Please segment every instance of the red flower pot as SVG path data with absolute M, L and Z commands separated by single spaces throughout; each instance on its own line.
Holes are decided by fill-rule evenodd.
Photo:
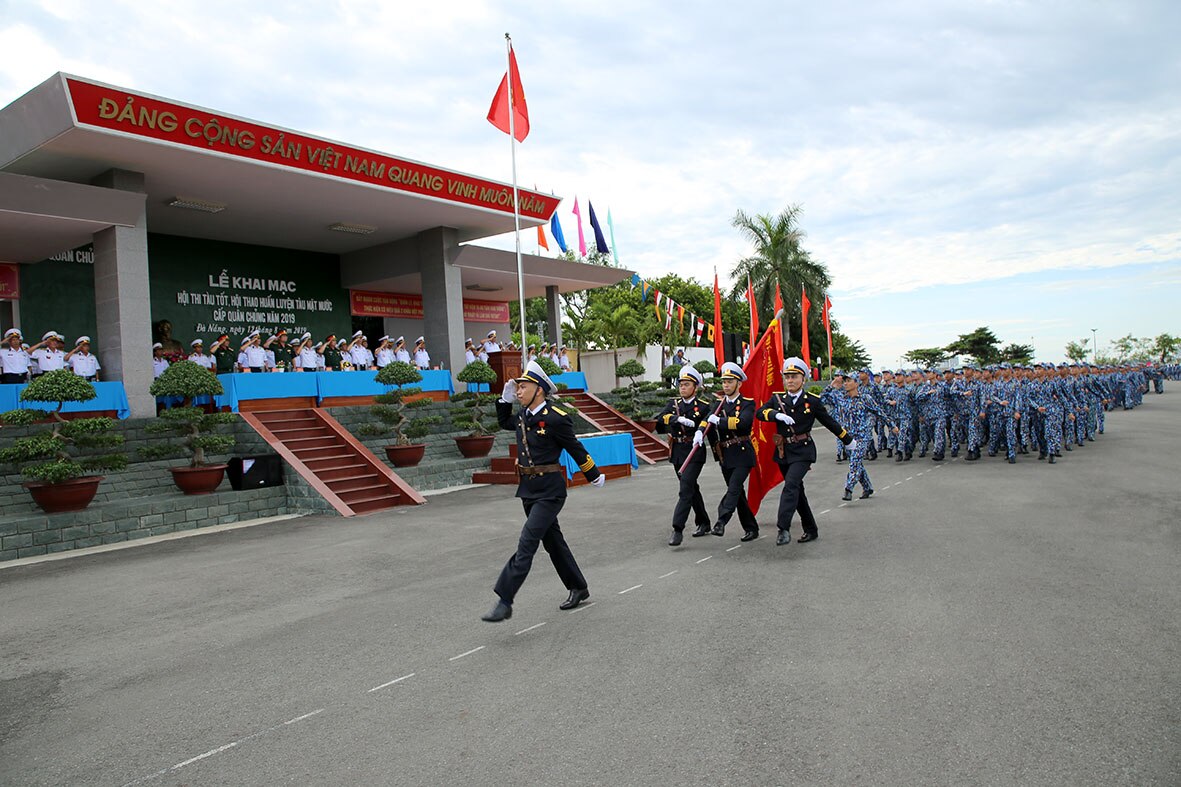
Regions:
M 389 445 L 384 447 L 385 451 L 390 462 L 396 467 L 413 467 L 420 463 L 425 453 L 426 444 L 412 444 L 403 446 L 395 445 Z
M 186 495 L 208 494 L 214 492 L 222 481 L 227 465 L 208 465 L 197 467 L 175 467 L 169 468 L 177 487 Z
M 454 438 L 458 449 L 465 458 L 477 458 L 487 456 L 490 452 L 494 443 L 495 435 L 488 435 L 484 436 L 467 436 Z
M 22 485 L 28 489 L 35 503 L 46 513 L 76 511 L 85 509 L 95 497 L 99 483 L 103 480 L 103 476 L 83 476 L 66 481 L 52 484 L 41 482 L 26 482 Z

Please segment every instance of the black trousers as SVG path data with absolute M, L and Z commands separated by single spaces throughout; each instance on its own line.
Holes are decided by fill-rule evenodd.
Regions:
M 557 517 L 565 502 L 565 498 L 548 498 L 536 500 L 521 500 L 527 517 L 520 536 L 517 549 L 505 565 L 493 589 L 501 599 L 510 605 L 527 577 L 539 545 L 544 546 L 559 577 L 568 590 L 586 589 L 587 583 L 560 529 Z
M 737 511 L 740 523 L 745 531 L 758 531 L 758 523 L 748 506 L 746 498 L 745 483 L 749 475 L 751 468 L 747 467 L 727 467 L 723 465 L 722 470 L 723 477 L 727 485 L 727 491 L 719 505 L 717 523 L 724 525 L 728 523 L 732 515 Z
M 803 479 L 813 463 L 804 460 L 778 466 L 783 475 L 784 483 L 779 502 L 777 525 L 779 530 L 788 531 L 795 512 L 799 512 L 804 533 L 813 535 L 817 534 L 817 525 L 806 496 Z
M 21 384 L 27 382 L 27 374 L 11 373 L 0 373 L 0 384 Z
M 687 521 L 690 510 L 694 513 L 695 524 L 699 526 L 709 526 L 711 521 L 700 490 L 698 480 L 704 466 L 704 462 L 694 462 L 689 465 L 683 473 L 678 473 L 679 483 L 678 499 L 673 514 L 672 525 L 675 530 L 682 531 Z

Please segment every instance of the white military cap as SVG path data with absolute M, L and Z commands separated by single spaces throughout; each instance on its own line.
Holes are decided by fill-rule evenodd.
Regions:
M 515 379 L 519 382 L 525 381 L 534 383 L 540 386 L 544 392 L 548 394 L 557 391 L 556 386 L 536 361 L 530 361 L 527 366 L 525 371 L 521 377 Z
M 90 337 L 85 335 L 78 337 L 75 343 L 75 346 L 78 346 L 83 343 L 90 343 Z
M 57 338 L 57 334 L 55 331 L 51 330 L 43 334 L 42 341 L 46 341 L 52 338 Z
M 305 332 L 300 336 L 301 341 L 304 340 L 312 338 L 312 334 L 309 332 Z
M 495 338 L 497 334 L 496 330 L 491 330 L 486 334 L 486 338 Z
M 743 382 L 747 380 L 747 376 L 741 367 L 737 363 L 731 362 L 725 362 L 722 366 L 720 375 L 723 379 L 727 378 L 736 379 Z
M 390 337 L 388 335 L 384 335 L 379 339 L 379 343 L 389 341 Z
M 192 347 L 203 346 L 203 341 L 200 339 L 193 339 L 190 344 Z
M 692 380 L 697 386 L 701 386 L 703 382 L 703 378 L 701 373 L 691 365 L 684 365 L 681 369 L 678 381 Z
M 415 343 L 416 345 L 425 343 L 425 341 L 424 336 L 420 336 L 416 339 Z
M 22 335 L 19 329 L 15 328 L 11 328 L 6 330 L 4 335 L 4 339 L 7 339 L 14 335 L 20 338 Z
M 809 368 L 805 362 L 798 357 L 790 357 L 784 360 L 782 371 L 783 375 L 792 372 L 797 372 L 804 375 L 805 377 L 809 376 Z
M 403 344 L 404 342 L 404 336 L 400 336 L 395 340 L 395 344 Z
M 357 339 L 355 338 L 360 338 L 364 335 L 362 330 L 358 330 L 353 334 L 352 338 Z
M 163 349 L 163 347 L 162 343 L 157 342 L 152 345 L 152 350 L 159 349 Z

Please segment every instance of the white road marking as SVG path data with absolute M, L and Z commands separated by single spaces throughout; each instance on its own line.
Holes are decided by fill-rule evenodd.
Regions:
M 370 689 L 367 693 L 371 693 L 382 689 L 398 683 L 414 676 L 417 673 L 410 673 Z
M 912 476 L 910 477 L 908 477 L 904 480 L 908 481 L 913 480 L 914 477 Z
M 846 507 L 847 505 L 847 503 L 843 502 L 837 507 Z
M 729 548 L 724 551 L 728 552 L 731 552 L 737 549 L 741 548 L 742 544 L 740 544 L 733 547 Z
M 449 661 L 454 661 L 475 653 L 485 648 L 485 646 L 480 646 L 466 652 L 450 658 Z
M 662 579 L 671 576 L 677 572 L 676 569 L 658 577 L 658 579 Z
M 542 622 L 522 630 L 515 633 L 514 636 L 517 636 L 523 634 L 541 627 L 542 626 L 546 625 L 546 622 Z
M 921 471 L 916 475 L 921 476 L 927 471 Z
M 324 711 L 326 709 L 322 708 L 297 717 L 282 723 L 285 725 L 290 725 L 314 716 Z
M 696 561 L 697 565 L 698 564 L 702 563 L 712 558 L 712 554 L 711 556 L 708 556 Z
M 625 594 L 633 590 L 643 587 L 642 583 L 637 585 L 633 586 L 626 589 L 618 592 L 619 595 Z
M 196 756 L 171 767 L 168 771 L 175 771 L 194 763 L 227 750 L 235 747 L 239 745 L 239 741 L 235 741 Z
M 903 482 L 899 481 L 894 483 L 894 486 L 897 486 L 901 484 Z
M 571 614 L 576 613 L 593 606 L 597 603 L 592 601 L 581 605 L 571 611 Z
M 828 513 L 833 509 L 827 509 L 825 510 L 820 512 L 820 515 L 823 515 Z

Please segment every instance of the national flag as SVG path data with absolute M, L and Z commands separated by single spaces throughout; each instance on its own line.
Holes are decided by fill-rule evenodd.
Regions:
M 566 253 L 568 249 L 556 210 L 551 217 L 550 224 L 550 231 L 562 252 Z
M 581 220 L 581 214 L 577 198 L 575 198 L 574 204 L 572 212 L 577 218 L 577 223 L 579 247 L 580 256 L 584 257 L 588 254 Z
M 614 263 L 618 266 L 619 262 L 617 254 L 617 244 L 614 235 L 614 230 L 612 216 L 610 208 L 609 207 L 607 220 L 611 242 L 611 251 Z
M 822 315 L 822 320 L 826 331 L 827 339 L 827 347 L 828 351 L 827 362 L 831 367 L 832 363 L 832 337 L 830 319 L 829 313 L 831 309 L 832 305 L 826 293 L 824 300 Z
M 720 374 L 722 365 L 725 361 L 722 337 L 722 322 L 721 299 L 717 273 L 715 268 L 714 299 L 714 324 L 711 328 L 711 339 L 714 344 L 716 366 Z
M 748 283 L 747 298 L 749 306 L 750 327 L 749 334 L 749 344 L 753 345 L 756 341 L 759 334 L 759 322 L 757 306 L 755 300 L 751 280 L 748 274 Z
M 540 248 L 544 248 L 548 251 L 549 249 L 548 242 L 542 225 L 537 225 L 537 243 Z
M 530 125 L 525 95 L 518 68 L 515 53 L 510 44 L 509 53 L 509 67 L 498 88 L 486 118 L 497 128 L 507 134 L 512 134 L 518 142 L 523 142 L 529 133 Z M 511 79 L 511 108 L 512 116 L 510 128 L 510 77 Z
M 593 207 L 593 203 L 588 200 L 588 207 L 591 226 L 594 232 L 595 240 L 598 252 L 605 254 L 610 252 L 605 238 Z
M 741 393 L 758 403 L 767 402 L 780 385 L 780 377 L 783 361 L 782 339 L 778 319 L 773 319 L 765 332 L 753 348 L 744 367 L 748 379 L 741 385 Z M 770 491 L 784 479 L 774 460 L 775 449 L 774 436 L 777 430 L 777 422 L 755 420 L 751 432 L 751 441 L 755 456 L 755 465 L 748 476 L 747 501 L 752 513 L 757 514 L 762 501 Z
M 774 316 L 778 316 L 780 312 L 784 310 L 784 306 L 781 295 L 779 282 L 776 282 L 776 287 L 774 307 Z
M 801 341 L 801 357 L 808 365 L 810 369 L 812 365 L 808 334 L 808 316 L 811 304 L 806 295 L 806 290 L 801 288 L 801 310 L 802 314 Z

